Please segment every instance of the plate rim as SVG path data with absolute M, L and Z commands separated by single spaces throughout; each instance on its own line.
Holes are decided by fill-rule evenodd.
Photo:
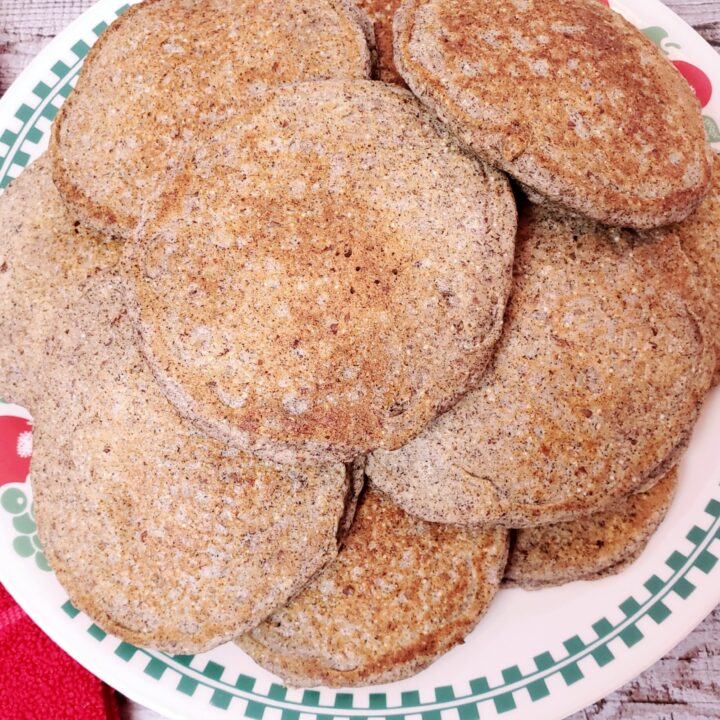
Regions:
M 111 8 L 115 8 L 121 0 L 100 0 L 56 36 L 35 58 L 0 99 L 0 132 L 6 127 L 9 118 L 19 118 L 18 113 L 23 106 L 33 111 L 24 124 L 36 115 L 51 121 L 55 114 L 46 108 L 52 107 L 56 113 L 58 108 L 52 104 L 52 100 L 62 94 L 69 74 L 57 74 L 57 92 L 44 94 L 36 92 L 41 85 L 48 86 L 37 78 L 48 71 L 49 61 L 72 53 L 77 60 L 70 68 L 80 65 L 91 44 L 81 39 L 68 48 L 69 42 L 79 37 L 87 39 L 91 30 L 90 25 L 99 17 L 108 15 Z M 501 692 L 511 682 L 496 688 L 490 688 L 488 698 L 477 694 L 445 702 L 417 703 L 406 706 L 387 708 L 358 708 L 317 704 L 291 703 L 298 713 L 327 710 L 321 715 L 339 717 L 402 717 L 417 714 L 427 720 L 435 720 L 435 714 L 442 710 L 461 707 L 461 700 L 468 706 L 489 700 L 496 695 L 510 695 L 528 684 Z M 704 615 L 698 619 L 698 610 L 684 624 L 683 634 L 676 632 L 656 649 L 647 658 L 647 663 L 635 663 L 633 674 L 606 672 L 599 676 L 593 685 L 589 686 L 583 703 L 570 711 L 581 709 L 603 697 L 652 665 L 698 625 L 720 601 L 720 587 L 716 597 L 708 593 L 704 598 Z M 47 609 L 34 598 L 25 593 L 21 587 L 15 587 L 11 574 L 6 572 L 4 563 L 0 568 L 0 578 L 12 595 L 21 600 L 20 604 L 37 624 L 44 630 L 69 654 L 78 659 L 73 640 L 76 632 L 71 624 L 66 634 L 60 633 L 54 625 L 50 633 L 45 626 Z M 682 28 L 684 33 L 692 38 L 693 48 L 702 48 L 703 53 L 712 52 L 713 61 L 720 69 L 720 59 L 714 49 L 685 21 L 658 0 L 644 0 L 642 13 L 651 16 L 657 15 L 660 21 Z M 136 685 L 118 683 L 116 675 L 110 679 L 104 671 L 93 668 L 91 671 L 132 699 L 167 716 L 181 718 L 189 716 L 170 709 L 151 693 L 146 693 Z M 0 190 L 7 184 L 8 172 L 15 164 L 21 166 L 20 172 L 29 164 L 32 158 L 20 149 L 25 139 L 21 139 L 15 154 L 8 152 L 5 157 L 0 154 Z M 705 535 L 709 538 L 706 547 L 713 543 L 713 538 L 720 537 L 720 503 L 716 497 L 712 502 L 716 504 L 717 515 Z M 141 648 L 137 650 L 162 663 L 164 654 Z M 32 94 L 41 99 L 34 109 L 26 104 L 26 98 Z M 101 33 L 104 20 L 91 27 L 96 38 Z M 133 4 L 134 0 L 112 11 L 118 16 Z M 9 162 L 18 154 L 29 157 L 25 163 Z M 623 0 L 612 5 L 633 6 L 639 0 Z M 545 716 L 538 706 L 533 704 L 533 717 Z M 253 699 L 261 703 L 273 698 L 254 694 Z M 0 496 L 15 484 L 11 483 L 0 487 Z M 556 666 L 566 661 L 569 665 L 572 659 L 570 655 L 565 660 L 557 661 Z M 82 663 L 85 667 L 94 666 L 95 662 L 91 660 Z M 46 140 L 47 133 L 43 132 L 38 147 Z M 470 716 L 465 717 L 460 713 L 461 720 L 471 720 Z M 252 714 L 245 713 L 245 717 L 254 718 Z M 714 537 L 708 537 L 714 527 Z M 555 712 L 547 717 L 559 717 Z M 720 72 L 717 86 L 720 90 Z M 612 669 L 623 667 L 618 663 Z M 715 492 L 720 482 L 715 483 Z M 496 707 L 499 713 L 504 711 Z

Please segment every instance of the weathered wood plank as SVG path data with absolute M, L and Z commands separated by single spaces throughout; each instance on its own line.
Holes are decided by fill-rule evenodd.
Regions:
M 47 43 L 82 12 L 93 4 L 93 0 L 1 0 L 0 5 L 0 95 L 4 92 L 12 81 Z
M 692 704 L 681 704 L 670 706 L 663 704 L 627 702 L 608 699 L 574 716 L 567 720 L 717 720 L 718 716 L 716 706 L 710 707 L 704 707 Z M 157 720 L 157 715 L 143 718 L 141 720 Z M 137 720 L 133 716 L 127 720 Z
M 593 706 L 572 716 L 571 720 L 704 720 L 720 718 L 720 606 L 696 629 L 661 660 L 645 672 L 619 690 Z
M 694 27 L 707 23 L 720 22 L 720 4 L 715 0 L 665 0 L 665 4 L 671 8 L 679 15 L 685 19 L 688 23 Z

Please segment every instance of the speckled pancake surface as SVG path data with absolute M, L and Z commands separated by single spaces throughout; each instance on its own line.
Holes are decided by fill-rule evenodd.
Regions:
M 303 686 L 351 686 L 392 682 L 415 674 L 460 642 L 474 628 L 497 591 L 507 557 L 507 531 L 500 529 L 473 529 L 425 522 L 410 516 L 371 487 L 360 501 L 356 519 L 337 558 L 286 606 L 237 642 L 259 664 L 280 676 L 287 684 Z
M 410 87 L 475 152 L 516 178 L 544 200 L 611 225 L 649 228 L 684 219 L 701 200 L 710 180 L 710 158 L 698 101 L 682 76 L 650 41 L 619 15 L 595 0 L 405 0 L 395 17 L 395 64 Z
M 714 356 L 686 299 L 688 267 L 675 240 L 659 243 L 585 222 L 563 219 L 532 205 L 520 217 L 513 293 L 495 358 L 480 386 L 408 444 L 395 452 L 376 451 L 369 456 L 366 471 L 372 481 L 405 509 L 429 520 L 522 527 L 568 520 L 608 506 L 621 497 L 641 489 L 672 466 L 685 445 L 712 376 Z
M 0 199 L 0 339 L 0 397 L 21 404 L 31 404 L 34 398 L 43 393 L 44 340 L 52 323 L 57 308 L 72 303 L 80 297 L 86 284 L 95 274 L 115 266 L 119 259 L 119 246 L 76 226 L 70 217 L 52 181 L 49 157 L 42 156 L 8 187 Z
M 163 397 L 137 348 L 124 303 L 125 291 L 119 278 L 101 274 L 87 284 L 83 297 L 68 308 L 59 308 L 45 348 L 46 394 L 29 408 L 35 418 L 32 475 L 35 520 L 46 557 L 74 605 L 88 614 L 100 627 L 130 643 L 176 653 L 202 652 L 250 629 L 302 588 L 309 578 L 337 554 L 337 534 L 351 490 L 345 466 L 289 467 L 257 462 L 196 432 Z
M 135 246 L 130 247 L 135 307 L 144 353 L 170 400 L 201 429 L 237 447 L 279 462 L 349 460 L 374 447 L 399 447 L 480 380 L 501 330 L 503 312 L 510 287 L 516 220 L 515 202 L 506 177 L 463 153 L 448 134 L 439 130 L 408 91 L 378 82 L 326 81 L 273 89 L 246 102 L 242 112 L 202 137 L 154 204 Z
M 405 82 L 398 72 L 393 59 L 393 18 L 402 0 L 357 0 L 358 5 L 365 13 L 373 24 L 376 43 L 377 56 L 375 76 L 381 81 L 406 86 Z
M 56 121 L 51 145 L 55 180 L 64 198 L 85 225 L 128 237 L 137 225 L 143 203 L 166 172 L 178 144 L 237 108 L 239 94 L 269 85 L 331 77 L 370 78 L 371 69 L 370 45 L 374 44 L 370 23 L 350 0 L 297 0 L 288 3 L 269 0 L 148 0 L 132 7 L 103 34 L 87 57 L 77 85 Z
M 673 469 L 648 490 L 625 498 L 609 509 L 572 521 L 522 529 L 516 533 L 505 572 L 504 585 L 536 588 L 557 585 L 577 580 L 588 580 L 606 576 L 623 568 L 626 561 L 635 559 L 663 520 L 671 503 L 677 483 L 677 470 Z
M 720 382 L 720 159 L 715 154 L 713 178 L 711 189 L 695 212 L 687 220 L 669 229 L 679 238 L 682 249 L 694 265 L 696 285 L 698 296 L 697 308 L 704 322 L 707 331 L 712 340 L 716 356 L 715 383 Z

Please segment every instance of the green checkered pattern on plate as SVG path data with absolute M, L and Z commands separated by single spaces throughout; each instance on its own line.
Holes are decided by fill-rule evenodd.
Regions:
M 84 41 L 79 39 L 70 49 L 68 56 L 74 58 L 70 64 L 60 60 L 53 65 L 44 81 L 38 82 L 31 92 L 36 102 L 27 101 L 21 104 L 13 115 L 21 124 L 18 130 L 3 129 L 0 133 L 0 190 L 4 189 L 30 161 L 31 156 L 28 151 L 43 139 L 43 132 L 38 126 L 38 120 L 53 121 L 62 103 L 70 93 L 84 59 L 91 47 Z M 103 21 L 92 30 L 96 39 L 108 25 Z M 116 10 L 115 15 L 120 17 L 130 6 L 125 4 Z
M 267 692 L 260 693 L 255 690 L 256 679 L 242 673 L 231 678 L 232 672 L 214 661 L 206 662 L 203 667 L 196 666 L 194 656 L 180 655 L 172 656 L 120 642 L 113 652 L 125 662 L 139 654 L 147 660 L 143 672 L 156 680 L 169 673 L 175 678 L 177 691 L 191 697 L 201 685 L 211 690 L 210 703 L 221 710 L 229 708 L 233 699 L 238 698 L 246 702 L 245 715 L 256 720 L 261 720 L 269 707 L 279 710 L 283 720 L 298 720 L 301 712 L 315 714 L 318 720 L 330 720 L 337 717 L 367 718 L 382 717 L 391 720 L 402 720 L 409 714 L 420 714 L 423 720 L 441 720 L 441 710 L 455 710 L 460 720 L 483 720 L 483 703 L 492 703 L 496 712 L 501 714 L 516 709 L 518 693 L 526 693 L 534 703 L 551 694 L 547 682 L 550 677 L 559 676 L 568 687 L 584 678 L 579 663 L 589 657 L 601 668 L 616 659 L 609 644 L 618 640 L 627 647 L 632 647 L 644 639 L 638 623 L 648 617 L 656 624 L 662 624 L 672 613 L 665 601 L 670 594 L 686 600 L 697 588 L 687 576 L 694 567 L 707 575 L 717 566 L 718 558 L 709 548 L 715 539 L 720 539 L 720 500 L 712 499 L 704 509 L 711 521 L 707 530 L 694 525 L 686 536 L 693 549 L 685 555 L 675 550 L 665 561 L 672 574 L 664 580 L 654 574 L 643 584 L 650 597 L 641 603 L 631 595 L 619 604 L 621 618 L 614 623 L 603 617 L 592 624 L 592 639 L 586 642 L 576 635 L 563 641 L 563 653 L 544 652 L 533 658 L 534 669 L 524 674 L 517 665 L 502 670 L 502 683 L 493 685 L 483 676 L 470 681 L 470 694 L 457 696 L 452 686 L 435 687 L 433 701 L 421 702 L 419 692 L 402 692 L 400 705 L 392 705 L 384 693 L 370 694 L 368 707 L 355 707 L 353 693 L 336 692 L 332 704 L 323 704 L 318 690 L 305 690 L 300 701 L 287 700 L 287 688 L 273 683 Z M 101 642 L 107 635 L 92 622 L 86 631 Z M 70 618 L 78 618 L 79 611 L 68 601 L 61 607 Z

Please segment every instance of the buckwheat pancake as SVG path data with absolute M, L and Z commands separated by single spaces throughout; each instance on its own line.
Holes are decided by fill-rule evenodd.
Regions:
M 202 430 L 245 451 L 279 462 L 349 460 L 377 447 L 398 448 L 476 384 L 484 371 L 501 330 L 503 312 L 510 287 L 516 218 L 514 199 L 505 176 L 463 153 L 447 133 L 437 129 L 416 99 L 406 90 L 374 81 L 327 81 L 275 88 L 248 100 L 235 116 L 202 136 L 149 210 L 137 244 L 128 244 L 134 285 L 134 309 L 145 355 L 169 399 Z
M 664 518 L 674 495 L 677 483 L 677 470 L 673 469 L 647 491 L 629 496 L 607 510 L 572 521 L 522 529 L 516 533 L 505 572 L 504 585 L 537 588 L 562 584 L 573 581 L 594 579 L 618 572 L 630 561 L 636 559 Z
M 76 87 L 57 118 L 51 143 L 55 180 L 66 202 L 86 225 L 122 236 L 129 236 L 137 225 L 142 204 L 168 169 L 177 143 L 198 133 L 201 128 L 234 111 L 240 94 L 270 85 L 332 77 L 369 78 L 371 70 L 372 25 L 350 0 L 296 0 L 290 3 L 261 0 L 148 0 L 131 8 L 104 33 L 88 55 Z
M 100 271 L 105 271 L 115 265 L 119 258 L 119 247 L 76 226 L 70 217 L 52 181 L 49 157 L 43 155 L 12 182 L 0 199 L 0 345 L 0 397 L 21 404 L 30 404 L 42 389 L 41 376 L 44 370 L 44 341 L 57 308 L 71 304 L 81 296 L 87 281 Z
M 711 189 L 695 212 L 686 220 L 671 229 L 678 236 L 682 248 L 693 264 L 698 296 L 697 310 L 701 315 L 714 346 L 716 358 L 715 383 L 720 382 L 720 162 L 715 154 L 713 180 Z
M 399 85 L 405 87 L 405 82 L 398 72 L 393 60 L 393 16 L 403 0 L 357 0 L 358 7 L 363 10 L 373 24 L 377 52 L 376 69 L 376 77 L 382 81 Z
M 202 652 L 253 627 L 295 593 L 337 553 L 337 535 L 351 489 L 347 469 L 341 464 L 310 467 L 288 467 L 255 461 L 198 433 L 163 397 L 135 344 L 134 331 L 125 310 L 122 279 L 107 274 L 90 281 L 81 300 L 58 313 L 47 343 L 47 394 L 31 408 L 35 419 L 35 442 L 32 466 L 33 497 L 38 530 L 48 561 L 76 607 L 86 612 L 100 627 L 132 643 L 175 653 Z
M 714 355 L 691 309 L 686 291 L 688 269 L 676 241 L 654 242 L 630 232 L 608 230 L 593 223 L 559 217 L 534 205 L 521 214 L 513 293 L 506 315 L 506 325 L 494 359 L 480 386 L 408 444 L 395 452 L 376 451 L 367 458 L 366 475 L 404 509 L 428 520 L 522 527 L 563 521 L 606 508 L 619 499 L 641 489 L 673 467 L 685 445 L 712 377 Z
M 295 599 L 236 642 L 258 663 L 294 686 L 356 686 L 396 681 L 418 672 L 465 639 L 484 613 L 498 589 L 507 557 L 508 537 L 503 529 L 475 529 L 428 523 L 410 516 L 371 487 L 362 497 L 353 526 L 337 559 L 312 581 Z
M 611 225 L 648 229 L 684 219 L 700 202 L 710 182 L 710 156 L 697 99 L 682 76 L 650 41 L 619 15 L 595 0 L 405 0 L 394 18 L 394 60 L 399 71 L 415 94 L 437 114 L 466 144 L 486 160 L 509 173 L 545 201 Z

